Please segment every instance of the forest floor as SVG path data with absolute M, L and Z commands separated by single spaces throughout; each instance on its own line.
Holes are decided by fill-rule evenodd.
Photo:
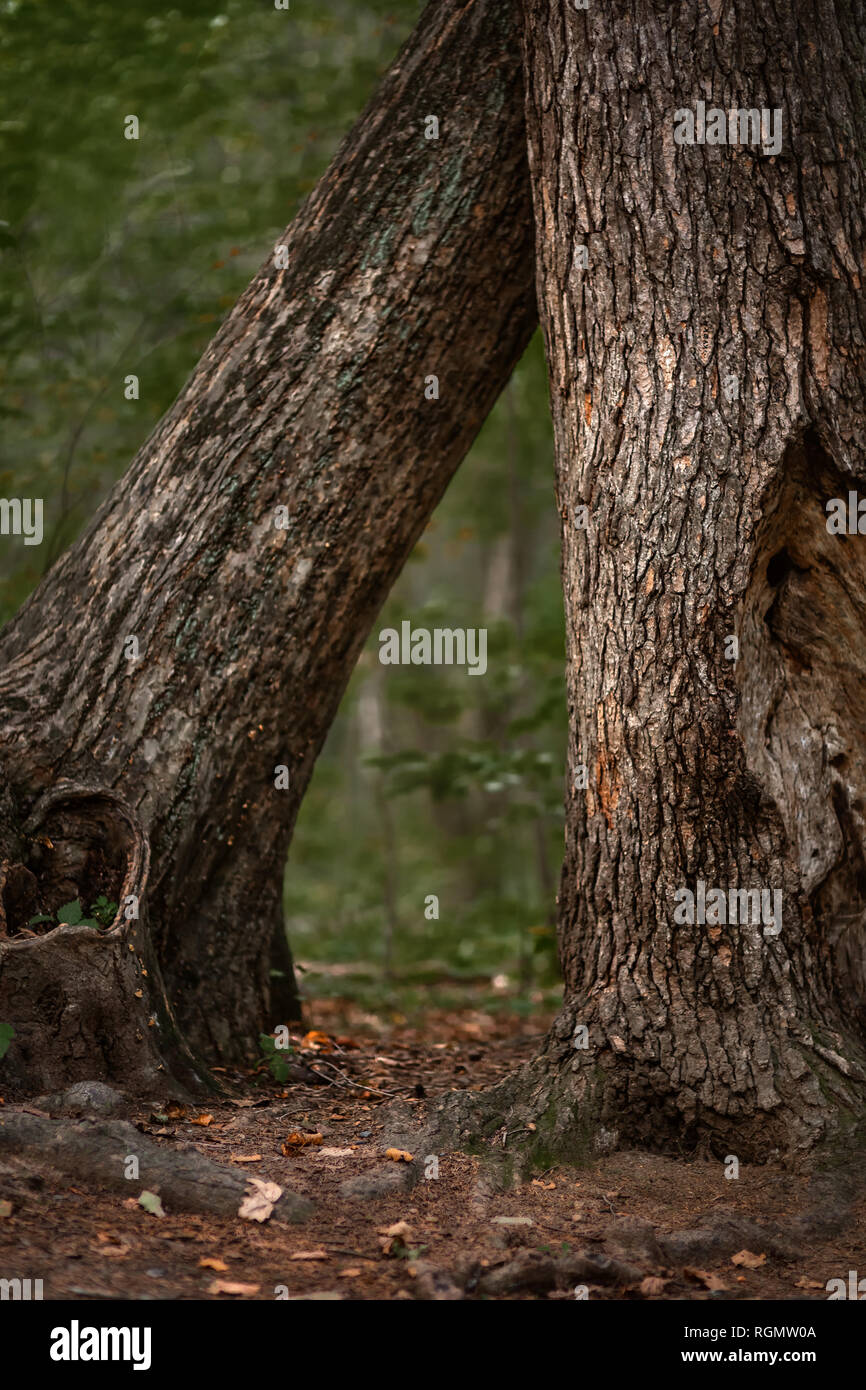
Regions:
M 449 1090 L 486 1087 L 535 1053 L 549 1019 L 485 1013 L 473 1007 L 428 1013 L 420 1023 L 373 1013 L 341 1000 L 326 1000 L 310 1006 L 311 1030 L 295 1037 L 295 1063 L 319 1072 L 329 1084 L 277 1083 L 267 1071 L 231 1076 L 239 1095 L 200 1107 L 175 1105 L 158 1095 L 144 1105 L 129 1104 L 97 1087 L 93 1107 L 82 1101 L 77 1113 L 128 1119 L 155 1146 L 205 1159 L 312 1199 L 312 1212 L 299 1225 L 174 1209 L 166 1196 L 162 1216 L 139 1204 L 147 1175 L 112 1186 L 36 1155 L 24 1162 L 0 1151 L 0 1278 L 42 1279 L 45 1299 L 557 1299 L 770 1300 L 827 1299 L 826 1282 L 862 1265 L 866 1243 L 866 1195 L 772 1166 L 741 1166 L 737 1180 L 726 1179 L 724 1163 L 671 1155 L 618 1151 L 580 1170 L 555 1167 L 503 1192 L 493 1189 L 477 1156 L 414 1154 L 415 1164 L 385 1153 L 383 1109 L 399 1097 L 419 1119 Z M 22 1111 L 40 1123 L 76 1105 L 16 1104 L 8 1097 L 0 1107 L 0 1125 Z

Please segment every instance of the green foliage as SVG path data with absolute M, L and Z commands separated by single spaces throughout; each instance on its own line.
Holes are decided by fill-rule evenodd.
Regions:
M 106 930 L 111 926 L 117 912 L 118 904 L 107 899 L 106 895 L 100 895 L 90 907 L 91 916 L 95 918 L 99 925 Z
M 295 1049 L 291 1046 L 284 1048 L 278 1048 L 275 1039 L 271 1035 L 259 1034 L 259 1045 L 272 1075 L 277 1082 L 282 1083 L 288 1080 L 290 1073 L 288 1059 L 295 1055 Z
M 488 981 L 487 992 L 472 997 L 479 1007 L 528 1009 L 532 998 L 552 999 L 559 987 L 553 914 L 562 843 L 566 710 L 564 680 L 564 621 L 558 573 L 558 522 L 552 490 L 552 456 L 544 359 L 537 336 L 449 489 L 376 622 L 313 776 L 298 817 L 285 884 L 286 919 L 296 958 L 314 964 L 358 962 L 357 975 L 309 975 L 311 993 L 339 992 L 406 1012 L 431 1004 L 449 1006 Z M 456 667 L 380 666 L 378 633 L 407 619 L 416 627 L 485 627 L 488 631 L 488 672 L 476 679 Z M 439 919 L 426 919 L 423 906 L 429 893 L 439 897 Z M 504 975 L 507 989 L 492 986 Z
M 314 185 L 422 8 L 416 0 L 329 0 L 327 7 L 298 4 L 285 13 L 260 0 L 189 0 L 177 8 L 143 0 L 130 7 L 111 0 L 70 0 L 46 8 L 42 0 L 0 0 L 0 59 L 4 96 L 0 142 L 0 495 L 44 498 L 46 539 L 41 547 L 5 543 L 0 554 L 0 622 L 8 621 L 51 562 L 73 540 L 169 406 L 224 317 Z M 140 119 L 139 140 L 124 139 L 124 120 L 131 113 Z M 139 376 L 139 400 L 125 398 L 125 377 Z
M 90 916 L 85 918 L 81 900 L 77 898 L 59 907 L 55 914 L 37 914 L 29 919 L 28 925 L 32 926 L 41 923 L 52 923 L 52 925 L 67 925 L 107 929 L 111 926 L 117 911 L 117 904 L 108 900 L 104 895 L 100 895 L 90 907 Z

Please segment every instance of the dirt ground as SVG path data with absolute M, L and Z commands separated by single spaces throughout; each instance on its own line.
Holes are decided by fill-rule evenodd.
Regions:
M 494 1191 L 477 1156 L 412 1154 L 415 1165 L 384 1153 L 383 1109 L 401 1097 L 420 1119 L 449 1090 L 487 1086 L 536 1052 L 548 1019 L 488 1015 L 477 1010 L 431 1014 L 416 1028 L 332 999 L 313 1006 L 314 1027 L 295 1037 L 296 1064 L 318 1072 L 329 1084 L 278 1083 L 266 1072 L 226 1075 L 246 1093 L 201 1107 L 178 1107 L 159 1096 L 117 1112 L 162 1147 L 195 1154 L 311 1198 L 313 1214 L 297 1225 L 176 1211 L 167 1200 L 161 1216 L 138 1203 L 145 1180 L 127 1182 L 128 1197 L 36 1161 L 23 1165 L 0 1158 L 0 1278 L 43 1279 L 45 1299 L 499 1299 L 826 1300 L 826 1282 L 864 1264 L 866 1204 L 862 1190 L 818 1187 L 809 1176 L 771 1167 L 741 1166 L 737 1180 L 725 1179 L 723 1163 L 621 1151 L 580 1170 L 553 1168 L 508 1191 Z M 35 1102 L 19 1107 L 6 1097 L 0 1120 L 18 1110 L 44 1115 Z

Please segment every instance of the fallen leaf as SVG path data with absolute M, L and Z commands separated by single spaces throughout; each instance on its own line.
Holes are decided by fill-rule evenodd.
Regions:
M 342 1149 L 323 1147 L 317 1151 L 317 1157 L 339 1158 L 354 1155 L 354 1150 L 350 1148 Z
M 269 1218 L 277 1201 L 282 1194 L 282 1189 L 279 1185 L 252 1176 L 248 1181 L 251 1189 L 244 1198 L 237 1214 L 242 1218 L 263 1222 Z
M 245 1163 L 262 1161 L 262 1154 L 255 1154 L 246 1156 L 231 1154 L 231 1161 L 238 1163 Z
M 145 1190 L 140 1195 L 138 1199 L 138 1203 L 144 1210 L 161 1218 L 166 1215 L 159 1196 L 151 1191 Z
M 199 1261 L 199 1267 L 211 1269 L 219 1273 L 224 1272 L 228 1270 L 228 1265 L 222 1260 L 216 1257 L 204 1256 Z
M 304 1147 L 311 1145 L 321 1145 L 323 1142 L 323 1137 L 321 1133 L 305 1134 L 299 1131 L 292 1131 L 283 1142 L 281 1147 L 283 1155 L 288 1155 L 293 1148 Z
M 291 1255 L 289 1259 L 300 1261 L 327 1260 L 329 1256 L 326 1250 L 315 1250 L 313 1251 L 306 1251 L 296 1252 Z
M 0 1218 L 3 1218 L 11 1216 L 13 1208 L 11 1202 L 5 1199 L 0 1199 Z
M 757 1269 L 765 1263 L 767 1255 L 763 1253 L 759 1255 L 745 1249 L 731 1256 L 731 1263 L 735 1265 L 750 1269 Z
M 209 1114 L 204 1114 L 191 1118 L 190 1123 L 201 1126 L 209 1126 L 213 1121 L 213 1115 Z
M 703 1283 L 706 1288 L 711 1291 L 725 1291 L 728 1287 L 720 1277 L 712 1273 L 693 1267 L 686 1266 L 683 1271 L 685 1275 Z
M 330 1052 L 334 1050 L 334 1044 L 331 1038 L 326 1034 L 317 1030 L 311 1030 L 305 1034 L 301 1041 L 300 1045 L 302 1049 L 319 1050 Z
M 531 1185 L 539 1187 L 546 1190 L 554 1190 L 556 1187 L 556 1183 L 552 1181 L 547 1183 L 540 1179 L 532 1179 Z
M 807 1289 L 823 1289 L 827 1286 L 818 1281 L 803 1276 L 795 1282 L 795 1287 Z
M 400 1162 L 413 1162 L 413 1157 L 409 1152 L 393 1148 L 386 1149 L 385 1157 L 393 1161 Z
M 405 1247 L 409 1244 L 412 1234 L 412 1229 L 406 1221 L 401 1220 L 386 1228 L 379 1228 L 380 1246 L 384 1254 L 390 1254 L 395 1252 L 397 1246 Z
M 103 1245 L 98 1248 L 97 1253 L 103 1256 L 111 1258 L 122 1258 L 126 1256 L 130 1253 L 130 1247 L 123 1245 Z
M 353 1278 L 361 1276 L 363 1270 L 359 1267 L 348 1267 L 339 1271 L 338 1277 L 345 1278 Z
M 652 1276 L 647 1276 L 641 1282 L 639 1286 L 639 1292 L 645 1296 L 656 1296 L 662 1294 L 669 1279 Z
M 208 1287 L 207 1292 L 213 1294 L 226 1294 L 248 1296 L 253 1296 L 260 1292 L 261 1285 L 214 1279 Z

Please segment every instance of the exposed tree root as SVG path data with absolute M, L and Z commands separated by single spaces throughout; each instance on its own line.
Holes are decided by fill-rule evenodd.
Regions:
M 790 1262 L 802 1260 L 814 1241 L 838 1235 L 852 1218 L 852 1208 L 863 1187 L 862 1173 L 851 1165 L 815 1174 L 810 1181 L 807 1205 L 787 1222 L 757 1222 L 733 1209 L 717 1208 L 706 1225 L 671 1232 L 656 1228 L 649 1222 L 625 1215 L 612 1220 L 604 1233 L 604 1250 L 552 1252 L 525 1248 L 506 1255 L 491 1268 L 474 1261 L 448 1268 L 420 1260 L 415 1268 L 414 1296 L 420 1300 L 455 1301 L 474 1296 L 499 1297 L 526 1295 L 596 1296 L 607 1286 L 614 1285 L 637 1297 L 656 1297 L 672 1279 L 691 1278 L 714 1290 L 715 1297 L 744 1297 L 742 1291 L 698 1267 L 726 1261 L 743 1249 L 758 1257 Z M 509 1246 L 539 1239 L 532 1230 L 516 1225 L 502 1229 L 502 1244 Z M 445 1105 L 452 1122 L 465 1119 L 470 1110 L 461 1094 Z M 426 1130 L 423 1141 L 429 1142 L 433 1130 Z M 490 1170 L 484 1175 L 489 1184 Z
M 62 1180 L 94 1184 L 98 1189 L 136 1197 L 144 1189 L 158 1194 L 167 1210 L 212 1214 L 227 1217 L 236 1216 L 248 1189 L 248 1178 L 193 1151 L 179 1152 L 161 1147 L 126 1121 L 56 1120 L 20 1111 L 8 1111 L 0 1115 L 0 1162 L 31 1174 L 34 1168 L 54 1174 Z M 300 1195 L 284 1189 L 268 1219 L 278 1224 L 304 1222 L 313 1211 L 313 1203 Z M 137 1159 L 138 1175 L 134 1180 L 127 1176 L 133 1159 Z
M 570 1045 L 570 1022 L 564 1012 L 555 1022 L 542 1053 L 488 1089 L 478 1092 L 456 1091 L 445 1097 L 420 1130 L 402 1104 L 390 1107 L 388 1114 L 390 1141 L 415 1153 L 419 1159 L 457 1149 L 482 1156 L 490 1181 L 503 1186 L 522 1182 L 533 1172 L 561 1163 L 582 1166 L 619 1148 L 637 1148 L 651 1152 L 675 1152 L 724 1161 L 732 1153 L 740 1162 L 759 1163 L 771 1160 L 818 1173 L 830 1167 L 846 1173 L 861 1166 L 866 1147 L 866 1114 L 858 1104 L 851 1080 L 818 1058 L 812 1060 L 813 1071 L 820 1069 L 823 1088 L 832 1090 L 838 1106 L 832 1127 L 816 1128 L 814 1142 L 784 1145 L 785 1110 L 780 1103 L 779 1113 L 757 1111 L 724 1117 L 707 1108 L 687 1122 L 670 1102 L 670 1085 L 660 1071 L 654 1082 L 650 1070 L 629 1070 L 622 1058 L 575 1051 Z

